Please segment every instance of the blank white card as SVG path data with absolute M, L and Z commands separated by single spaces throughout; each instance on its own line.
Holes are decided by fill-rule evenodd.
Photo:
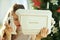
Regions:
M 30 35 L 31 34 L 35 34 L 35 35 L 39 33 L 42 28 L 44 27 L 48 28 L 49 32 L 48 31 L 48 35 L 51 31 L 52 26 L 51 25 L 52 13 L 48 10 L 28 10 L 20 9 L 16 11 L 17 16 L 18 15 L 21 26 L 23 34 Z

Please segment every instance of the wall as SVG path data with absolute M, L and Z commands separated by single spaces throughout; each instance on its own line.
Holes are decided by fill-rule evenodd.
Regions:
M 11 5 L 15 3 L 22 4 L 24 5 L 25 9 L 29 9 L 28 8 L 27 0 L 0 0 L 0 24 L 2 24 L 5 16 L 7 12 L 11 6 Z

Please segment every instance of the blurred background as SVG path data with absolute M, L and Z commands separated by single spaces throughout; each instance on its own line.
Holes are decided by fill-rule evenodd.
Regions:
M 22 4 L 24 5 L 25 9 L 29 9 L 40 10 L 50 10 L 52 12 L 52 16 L 54 19 L 56 23 L 55 23 L 53 28 L 51 29 L 51 33 L 45 38 L 41 39 L 44 40 L 60 40 L 60 0 L 0 0 L 0 24 L 2 24 L 5 16 L 7 12 L 10 8 L 12 5 L 13 4 L 15 3 Z

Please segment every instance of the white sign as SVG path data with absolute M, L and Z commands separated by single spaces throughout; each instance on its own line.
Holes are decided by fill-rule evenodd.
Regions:
M 26 10 L 20 9 L 16 11 L 16 13 L 19 17 L 19 19 L 21 26 L 23 34 L 29 34 L 27 35 L 31 34 L 35 34 L 35 35 L 39 33 L 42 28 L 44 27 L 48 28 L 49 32 L 48 35 L 51 31 L 51 27 L 52 28 L 51 24 L 52 14 L 49 10 Z

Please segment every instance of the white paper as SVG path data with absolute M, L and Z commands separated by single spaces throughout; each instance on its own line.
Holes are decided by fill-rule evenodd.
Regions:
M 31 34 L 35 34 L 35 35 L 39 33 L 42 28 L 44 27 L 48 28 L 49 32 L 48 31 L 48 35 L 51 31 L 52 26 L 51 25 L 52 13 L 48 10 L 24 10 L 20 9 L 16 11 L 17 16 L 18 15 L 21 26 L 23 34 L 29 34 L 27 35 Z

